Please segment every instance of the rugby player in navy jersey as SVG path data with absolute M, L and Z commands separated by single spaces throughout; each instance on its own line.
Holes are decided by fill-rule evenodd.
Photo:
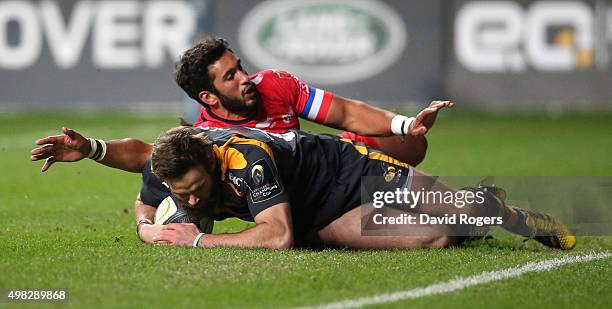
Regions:
M 292 131 L 276 134 L 246 127 L 214 128 L 178 127 L 165 132 L 156 140 L 155 144 L 139 151 L 106 147 L 102 140 L 87 139 L 71 129 L 64 129 L 65 135 L 45 138 L 37 142 L 47 145 L 32 151 L 37 160 L 54 155 L 58 161 L 75 161 L 89 156 L 94 159 L 104 157 L 104 164 L 122 169 L 137 168 L 143 173 L 142 200 L 155 205 L 169 197 L 179 206 L 191 211 L 196 219 L 205 216 L 217 220 L 233 217 L 255 222 L 255 226 L 238 233 L 203 234 L 196 223 L 173 223 L 165 225 L 141 224 L 140 238 L 149 243 L 182 246 L 217 247 L 245 247 L 285 249 L 300 245 L 336 246 L 361 249 L 443 247 L 459 244 L 468 236 L 472 236 L 472 226 L 464 224 L 434 224 L 424 223 L 411 225 L 412 235 L 384 235 L 375 237 L 362 235 L 362 206 L 370 205 L 370 200 L 362 200 L 361 189 L 371 192 L 391 192 L 401 189 L 413 191 L 459 192 L 406 164 L 358 142 L 332 135 L 318 135 Z M 499 222 L 486 225 L 498 225 L 513 233 L 532 238 L 549 247 L 567 250 L 576 246 L 576 238 L 570 229 L 556 218 L 534 211 L 511 207 L 505 204 L 505 193 L 500 188 L 464 188 L 462 192 L 474 192 L 482 197 L 482 202 L 449 208 L 438 202 L 431 204 L 416 200 L 413 208 L 405 209 L 389 208 L 389 211 L 417 213 L 439 218 L 451 215 L 461 215 L 477 218 L 498 218 Z M 373 221 L 366 216 L 366 225 Z M 365 184 L 362 177 L 371 178 Z

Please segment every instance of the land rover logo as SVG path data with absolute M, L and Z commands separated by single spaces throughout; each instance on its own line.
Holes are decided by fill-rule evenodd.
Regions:
M 241 45 L 241 52 L 253 63 L 261 69 L 270 68 L 278 68 L 292 72 L 308 82 L 333 84 L 350 82 L 368 78 L 385 70 L 400 57 L 405 45 L 406 37 L 405 27 L 400 17 L 393 10 L 383 3 L 373 0 L 314 0 L 310 1 L 294 0 L 270 0 L 257 5 L 246 15 L 239 29 L 239 41 Z

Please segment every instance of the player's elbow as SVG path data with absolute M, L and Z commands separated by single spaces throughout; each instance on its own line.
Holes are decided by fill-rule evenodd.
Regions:
M 278 234 L 270 243 L 268 248 L 272 249 L 285 250 L 293 248 L 294 242 L 293 235 L 291 230 L 287 228 L 285 228 L 283 232 Z
M 368 106 L 365 102 L 354 100 L 349 104 L 348 103 L 344 113 L 345 114 L 342 124 L 342 129 L 362 135 L 367 135 L 364 127 L 362 126 L 364 123 L 363 119 L 359 119 L 362 114 L 358 112 L 365 106 Z
M 411 166 L 415 167 L 419 165 L 419 164 L 423 162 L 426 156 L 426 149 L 422 149 L 424 150 L 418 152 L 411 158 L 410 162 L 408 162 Z
M 123 154 L 122 161 L 124 161 L 125 167 L 126 170 L 131 172 L 140 173 L 146 164 L 148 157 L 152 151 L 152 145 L 148 144 L 136 139 L 130 138 L 126 138 L 119 141 L 124 145 L 124 148 L 120 150 Z
M 270 207 L 259 213 L 255 219 L 257 232 L 257 238 L 261 241 L 260 246 L 271 249 L 289 249 L 293 247 L 294 242 L 291 213 L 288 203 L 280 203 L 274 207 Z
M 409 164 L 414 167 L 418 166 L 419 164 L 423 162 L 426 156 L 428 145 L 427 140 L 425 136 L 420 136 L 416 137 L 409 137 L 413 140 L 408 142 L 410 147 L 406 147 L 405 150 L 409 150 L 404 156 Z M 398 158 L 402 158 L 401 154 Z

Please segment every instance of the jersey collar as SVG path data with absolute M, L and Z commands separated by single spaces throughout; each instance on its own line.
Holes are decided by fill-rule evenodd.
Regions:
M 220 116 L 213 112 L 208 105 L 204 106 L 208 116 L 215 119 L 225 123 L 238 125 L 248 123 L 248 122 L 253 120 L 256 116 L 259 111 L 259 107 L 248 116 L 244 118 L 232 119 L 228 119 Z M 204 121 L 207 119 L 203 119 Z

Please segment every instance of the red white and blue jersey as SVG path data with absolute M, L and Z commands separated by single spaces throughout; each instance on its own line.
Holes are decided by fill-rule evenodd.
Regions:
M 193 126 L 198 127 L 216 127 L 243 126 L 256 128 L 275 133 L 281 133 L 290 130 L 299 130 L 300 126 L 297 116 L 320 123 L 324 122 L 330 107 L 333 97 L 332 93 L 308 85 L 288 72 L 275 70 L 265 70 L 250 76 L 251 81 L 256 85 L 261 97 L 257 112 L 250 116 L 242 119 L 226 119 L 216 114 L 206 107 L 201 108 L 198 122 Z

